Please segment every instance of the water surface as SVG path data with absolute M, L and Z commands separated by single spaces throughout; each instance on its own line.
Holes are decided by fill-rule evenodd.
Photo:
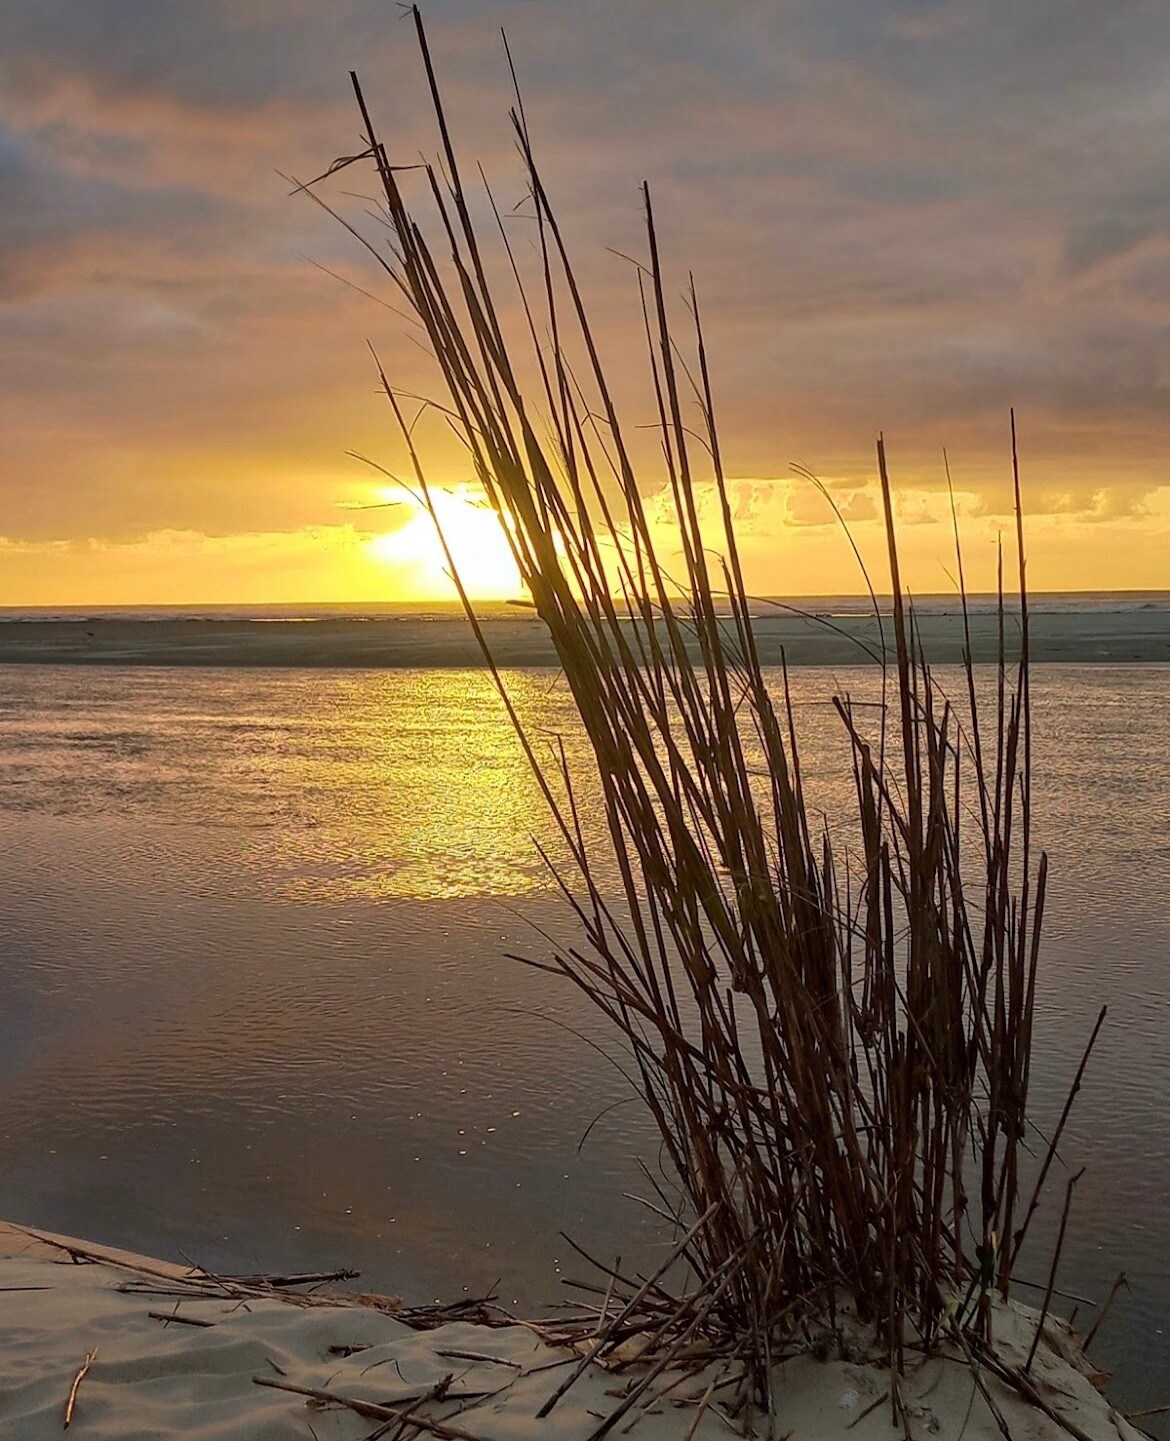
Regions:
M 506 1301 L 533 1307 L 586 1270 L 559 1233 L 605 1255 L 652 1255 L 661 1241 L 651 1216 L 622 1194 L 646 1191 L 635 1158 L 654 1159 L 654 1144 L 619 1075 L 588 1045 L 605 1031 L 569 990 L 505 953 L 541 954 L 570 924 L 534 850 L 556 837 L 485 674 L 477 670 L 270 670 L 30 666 L 5 668 L 0 713 L 0 1214 L 155 1252 L 245 1269 L 354 1263 L 372 1285 L 424 1298 L 499 1287 Z M 1118 1368 L 1117 1395 L 1124 1405 L 1158 1404 L 1170 1397 L 1170 1133 L 1170 759 L 1165 745 L 1170 666 L 1092 665 L 1036 669 L 1038 830 L 1054 856 L 1036 1088 L 1040 1116 L 1054 1116 L 1100 1002 L 1111 1015 L 1070 1131 L 1068 1162 L 1086 1164 L 1063 1284 L 1099 1296 L 1124 1266 L 1134 1287 L 1098 1346 Z M 841 802 L 840 731 L 827 701 L 834 688 L 873 689 L 873 672 L 838 668 L 794 672 L 808 783 L 830 812 Z M 583 754 L 556 671 L 531 668 L 508 677 L 526 717 Z M 579 1150 L 588 1124 L 615 1102 Z

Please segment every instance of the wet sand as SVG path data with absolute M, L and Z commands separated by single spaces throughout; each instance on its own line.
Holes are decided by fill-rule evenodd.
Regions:
M 421 619 L 396 617 L 367 619 L 342 618 L 261 621 L 240 618 L 28 620 L 0 624 L 0 663 L 197 666 L 404 668 L 460 668 L 483 663 L 469 628 L 463 618 Z M 1038 605 L 1031 618 L 1031 653 L 1035 662 L 1092 663 L 1170 662 L 1170 624 L 1166 609 L 1114 611 L 1046 611 Z M 881 652 L 881 637 L 874 617 L 849 616 L 823 619 L 779 613 L 762 615 L 755 627 L 763 663 L 830 667 L 874 661 Z M 484 628 L 497 663 L 506 667 L 536 667 L 557 664 L 544 627 L 531 616 L 489 619 Z M 918 622 L 924 651 L 934 665 L 961 662 L 965 641 L 961 620 L 956 614 L 923 614 Z M 971 617 L 972 656 L 977 663 L 994 662 L 999 648 L 996 616 L 983 612 Z M 1014 656 L 1018 643 L 1018 621 L 1007 616 L 1006 651 Z M 892 623 L 884 621 L 887 644 L 892 640 Z

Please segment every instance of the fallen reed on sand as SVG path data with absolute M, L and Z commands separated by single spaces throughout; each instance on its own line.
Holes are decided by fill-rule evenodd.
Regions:
M 447 394 L 433 406 L 457 433 L 509 539 L 524 584 L 551 639 L 589 741 L 622 896 L 604 894 L 578 812 L 579 789 L 561 753 L 548 762 L 514 707 L 448 551 L 468 617 L 559 828 L 569 862 L 546 858 L 579 922 L 584 944 L 535 961 L 576 985 L 612 1024 L 659 1130 L 670 1180 L 651 1179 L 681 1239 L 668 1262 L 653 1277 L 609 1276 L 596 1350 L 616 1345 L 634 1317 L 673 1353 L 699 1339 L 739 1358 L 766 1394 L 773 1360 L 796 1339 L 840 1346 L 857 1327 L 876 1340 L 897 1381 L 909 1346 L 929 1348 L 946 1335 L 975 1355 L 988 1345 L 994 1292 L 1005 1298 L 1064 1120 L 1025 1205 L 1020 1185 L 1047 860 L 1033 849 L 1028 613 L 1014 418 L 1012 428 L 1020 640 L 1010 660 L 1001 584 L 999 663 L 988 695 L 967 656 L 963 695 L 947 696 L 917 646 L 913 608 L 902 584 L 885 445 L 876 445 L 893 601 L 880 653 L 882 704 L 866 710 L 841 694 L 834 704 L 850 748 L 855 809 L 845 836 L 818 822 L 802 776 L 799 734 L 787 687 L 761 666 L 736 538 L 697 295 L 687 295 L 690 362 L 672 326 L 649 190 L 645 191 L 647 254 L 636 270 L 673 527 L 667 542 L 649 516 L 632 448 L 534 152 L 519 91 L 512 119 L 525 174 L 540 268 L 529 286 L 502 222 L 497 247 L 519 299 L 524 338 L 508 334 L 474 211 L 448 127 L 423 27 L 414 17 L 442 147 L 442 166 L 396 166 L 354 77 L 366 146 L 329 169 L 373 163 L 387 237 L 362 240 L 420 323 Z M 413 469 L 410 484 L 439 523 L 406 399 L 379 365 L 380 380 Z M 699 486 L 713 487 L 720 522 L 717 549 L 700 523 Z M 406 190 L 423 192 L 426 220 L 407 204 Z M 679 552 L 683 574 L 670 575 L 662 555 Z

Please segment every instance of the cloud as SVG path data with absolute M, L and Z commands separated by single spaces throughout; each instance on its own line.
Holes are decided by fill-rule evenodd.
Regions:
M 919 1 L 895 11 L 890 20 L 890 29 L 898 38 L 918 43 L 930 43 L 950 36 L 955 32 L 973 24 L 976 18 L 976 7 L 968 4 L 923 3 Z
M 0 535 L 0 604 L 14 606 L 369 601 L 435 592 L 443 585 L 441 556 L 399 542 L 419 516 L 410 504 L 366 511 L 349 519 L 291 530 L 211 534 L 195 530 L 162 529 L 123 538 L 60 536 L 33 541 Z M 1077 564 L 1081 588 L 1155 588 L 1163 583 L 1164 558 L 1170 543 L 1170 485 L 1135 494 L 1122 487 L 1104 487 L 1087 507 L 1069 495 L 1047 495 L 1027 516 L 1031 584 L 1036 591 L 1069 589 L 1069 565 Z M 786 478 L 732 482 L 733 495 L 752 498 L 747 522 L 737 528 L 748 588 L 757 595 L 813 595 L 855 591 L 864 583 L 852 549 L 824 499 L 808 481 Z M 952 590 L 954 571 L 950 499 L 936 491 L 903 489 L 896 496 L 900 556 L 907 583 L 919 594 Z M 999 542 L 1011 543 L 1015 523 L 1009 515 L 990 513 L 977 492 L 959 490 L 956 497 L 968 584 L 973 591 L 993 590 Z M 888 558 L 875 490 L 848 482 L 850 489 L 832 488 L 848 509 L 850 535 L 877 590 L 886 586 Z M 715 554 L 725 550 L 715 486 L 703 483 L 697 494 L 705 542 Z M 660 491 L 650 498 L 648 510 L 668 569 L 675 567 L 669 501 Z
M 0 605 L 161 604 L 200 604 L 227 601 L 315 601 L 392 598 L 392 574 L 372 549 L 372 534 L 349 524 L 309 527 L 293 532 L 263 532 L 216 536 L 193 531 L 162 530 L 118 542 L 95 537 L 28 542 L 0 536 Z
M 638 179 L 651 180 L 673 296 L 693 266 L 703 299 L 727 467 L 736 477 L 785 476 L 794 459 L 821 473 L 852 523 L 873 521 L 872 438 L 885 429 L 898 484 L 932 499 L 944 491 L 944 444 L 974 515 L 1006 512 L 1006 408 L 1018 406 L 1029 500 L 1038 515 L 1074 517 L 1084 533 L 1140 517 L 1170 452 L 1170 163 L 1164 58 L 1170 43 L 1170 11 L 1154 0 L 924 3 L 920 0 L 747 0 L 730 7 L 713 0 L 546 0 L 435 0 L 427 15 L 455 131 L 484 163 L 507 213 L 522 194 L 505 113 L 510 100 L 497 26 L 508 26 L 544 168 L 580 266 L 617 388 L 635 421 L 650 420 L 632 276 L 605 248 L 640 251 Z M 400 462 L 371 382 L 363 341 L 374 338 L 399 384 L 428 392 L 434 370 L 393 315 L 308 267 L 305 255 L 390 298 L 381 278 L 324 214 L 289 199 L 277 168 L 306 176 L 356 144 L 346 71 L 357 65 L 397 157 L 437 150 L 410 30 L 382 0 L 102 0 L 0 0 L 0 515 L 17 540 L 177 532 L 267 534 L 327 523 L 334 503 L 367 495 L 347 448 Z M 753 535 L 831 532 L 823 497 L 785 481 L 737 481 L 736 514 Z M 441 479 L 461 476 L 459 447 L 436 426 L 425 433 Z M 362 221 L 364 178 L 353 171 L 331 194 Z M 531 225 L 508 219 L 523 260 L 531 259 Z M 648 458 L 646 490 L 661 482 Z
M 843 481 L 822 482 L 829 492 L 828 497 L 811 482 L 787 481 L 784 517 L 785 524 L 796 527 L 853 525 L 857 522 L 875 520 L 879 514 L 875 484 L 868 489 L 852 489 L 855 483 L 847 479 Z

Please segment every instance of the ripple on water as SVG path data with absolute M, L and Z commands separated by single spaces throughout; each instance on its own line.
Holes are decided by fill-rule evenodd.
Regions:
M 525 1304 L 546 1298 L 565 1250 L 562 1228 L 599 1253 L 653 1254 L 654 1223 L 620 1194 L 641 1187 L 634 1157 L 655 1155 L 651 1136 L 620 1075 L 586 1044 L 606 1039 L 598 1020 L 552 978 L 504 959 L 505 951 L 545 954 L 544 932 L 569 926 L 532 843 L 556 850 L 557 836 L 483 672 L 174 671 L 10 667 L 0 712 L 0 1143 L 0 1213 L 227 1265 L 357 1263 L 377 1283 L 424 1295 L 489 1285 L 502 1273 Z M 1136 1296 L 1105 1341 L 1135 1406 L 1170 1395 L 1170 1361 L 1157 1327 L 1170 1312 L 1164 1198 L 1170 1189 L 1170 968 L 1170 762 L 1164 742 L 1170 667 L 1051 667 L 1036 670 L 1038 825 L 1053 862 L 1036 1090 L 1040 1112 L 1055 1116 L 1101 999 L 1113 1010 L 1071 1126 L 1070 1160 L 1090 1162 L 1065 1283 L 1102 1292 L 1125 1264 Z M 825 699 L 833 684 L 866 698 L 868 672 L 796 672 L 806 778 L 831 816 L 848 804 L 839 731 Z M 547 671 L 513 676 L 518 703 L 541 737 L 562 734 L 572 762 L 586 759 L 566 696 Z M 583 1148 L 577 1144 L 592 1120 L 614 1102 Z

